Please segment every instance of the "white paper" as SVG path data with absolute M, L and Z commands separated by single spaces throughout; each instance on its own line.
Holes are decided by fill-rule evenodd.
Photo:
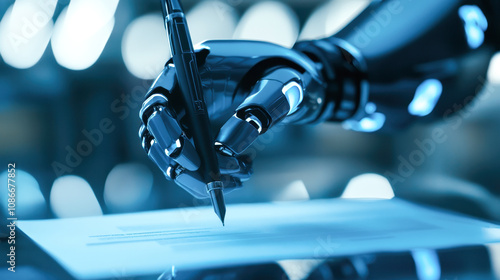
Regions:
M 226 227 L 222 227 L 211 207 L 190 208 L 84 218 L 23 221 L 18 222 L 19 228 L 74 276 L 83 279 L 159 274 L 175 265 L 176 269 L 186 269 L 266 262 L 284 259 L 320 259 L 325 257 L 374 252 L 400 251 L 418 248 L 443 248 L 500 242 L 500 226 L 456 215 L 432 210 L 399 200 L 352 200 L 330 199 L 296 202 L 233 205 L 227 206 Z

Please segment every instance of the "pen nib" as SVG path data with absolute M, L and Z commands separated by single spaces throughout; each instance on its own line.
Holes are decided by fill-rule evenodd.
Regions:
M 222 182 L 212 182 L 207 185 L 207 189 L 210 196 L 211 202 L 213 206 L 215 212 L 221 221 L 224 227 L 224 221 L 226 210 L 226 209 L 223 192 L 222 187 Z

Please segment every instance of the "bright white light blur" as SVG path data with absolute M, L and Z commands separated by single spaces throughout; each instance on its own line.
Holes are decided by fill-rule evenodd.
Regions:
M 39 184 L 35 178 L 29 173 L 19 169 L 15 170 L 16 175 L 14 179 L 15 193 L 15 205 L 16 217 L 19 219 L 29 219 L 42 218 L 46 213 L 46 203 L 40 189 Z M 0 175 L 1 184 L 0 197 L 0 204 L 2 207 L 2 211 L 7 217 L 8 209 L 8 202 L 9 194 L 7 186 L 8 176 L 7 170 Z
M 234 38 L 237 39 L 242 39 L 266 41 L 278 44 L 287 47 L 292 47 L 296 42 L 298 35 L 299 23 L 297 18 L 292 9 L 283 3 L 271 1 L 267 1 L 265 2 L 260 2 L 254 5 L 247 10 L 236 28 Z
M 238 19 L 237 13 L 233 7 L 221 1 L 204 1 L 197 5 L 188 12 L 186 16 L 186 19 L 188 23 L 193 44 L 197 44 L 205 40 L 226 39 L 231 39 L 235 30 Z
M 119 0 L 71 0 L 69 6 L 64 9 L 59 16 L 56 22 L 52 39 L 52 48 L 57 62 L 61 65 L 72 70 L 82 70 L 91 66 L 96 62 L 103 50 L 108 40 L 114 25 L 114 14 Z
M 53 184 L 50 195 L 50 205 L 53 212 L 58 218 L 65 218 L 89 216 L 97 216 L 102 215 L 102 210 L 89 183 L 81 177 L 72 175 L 68 175 L 56 179 Z
M 122 41 L 122 55 L 127 69 L 135 76 L 142 79 L 154 79 L 162 70 L 171 53 L 169 43 L 164 26 L 164 22 L 161 13 L 154 13 L 145 15 L 138 18 L 131 22 L 126 29 Z
M 350 180 L 341 197 L 344 198 L 365 198 L 386 199 L 390 199 L 394 197 L 394 193 L 392 188 L 388 180 L 384 177 L 380 175 L 376 174 L 369 173 L 357 176 Z
M 333 0 L 318 7 L 311 15 L 304 26 L 300 35 L 300 40 L 317 39 L 326 37 L 332 35 L 340 30 L 366 8 L 370 4 L 371 0 L 343 1 Z
M 39 0 L 17 0 L 5 13 L 0 24 L 0 54 L 5 62 L 15 68 L 25 69 L 33 66 L 40 60 L 47 46 L 52 34 L 53 25 L 52 18 L 58 0 L 37 1 Z
M 331 15 L 331 6 L 335 6 L 337 1 L 331 1 L 319 6 L 312 14 L 311 14 L 306 22 L 303 27 L 298 40 L 309 40 L 322 38 L 326 37 L 326 22 L 327 18 Z
M 416 249 L 411 252 L 412 256 L 414 260 L 418 277 L 419 280 L 437 280 L 441 278 L 441 269 L 438 256 L 436 251 L 428 249 Z
M 486 228 L 482 229 L 483 235 L 488 239 L 492 239 L 490 240 L 496 239 L 500 239 L 500 230 L 499 228 L 491 227 L 490 228 Z
M 492 268 L 496 279 L 500 279 L 500 244 L 495 244 L 491 243 L 493 244 L 487 244 L 485 245 L 488 250 L 490 255 L 491 265 Z
M 292 259 L 290 260 L 283 260 L 277 261 L 278 265 L 283 269 L 288 277 L 287 278 L 291 280 L 299 280 L 306 279 L 309 275 L 317 266 L 321 264 L 321 259 Z
M 287 186 L 278 194 L 276 196 L 274 200 L 277 201 L 287 201 L 304 200 L 308 200 L 310 199 L 309 194 L 305 185 L 303 181 L 302 180 L 298 180 L 292 182 Z
M 114 167 L 108 175 L 105 183 L 104 196 L 105 203 L 110 209 L 118 211 L 131 211 L 140 209 L 150 195 L 153 183 L 153 176 L 151 171 L 145 166 L 141 164 L 128 163 L 126 164 L 120 164 Z
M 490 83 L 500 84 L 500 52 L 497 52 L 493 57 L 491 60 L 488 72 L 488 79 Z

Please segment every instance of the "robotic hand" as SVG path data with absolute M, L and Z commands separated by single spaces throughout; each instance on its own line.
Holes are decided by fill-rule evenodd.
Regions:
M 225 192 L 240 186 L 252 173 L 251 160 L 243 153 L 258 137 L 280 122 L 295 123 L 311 123 L 322 119 L 322 113 L 327 105 L 322 78 L 313 61 L 299 52 L 268 43 L 251 41 L 206 41 L 196 51 L 197 60 L 203 88 L 204 98 L 209 114 L 213 131 L 217 136 L 214 143 L 216 149 Z M 142 123 L 139 134 L 142 140 L 142 145 L 148 155 L 165 174 L 167 178 L 172 180 L 198 199 L 207 197 L 206 187 L 198 171 L 200 160 L 192 142 L 191 133 L 186 125 L 185 113 L 179 97 L 175 66 L 169 61 L 149 90 L 140 112 Z
M 251 173 L 251 161 L 243 154 L 256 138 L 280 122 L 303 124 L 331 121 L 342 122 L 345 128 L 365 132 L 399 130 L 418 120 L 434 120 L 445 119 L 471 101 L 483 86 L 490 59 L 500 48 L 500 2 L 488 0 L 384 0 L 373 2 L 354 20 L 334 36 L 317 40 L 298 42 L 292 50 L 268 43 L 249 41 L 209 41 L 202 44 L 197 51 L 197 60 L 206 103 L 216 139 L 214 144 L 218 152 L 218 159 L 226 191 L 241 186 L 241 182 L 248 179 Z M 139 132 L 143 147 L 151 158 L 169 178 L 198 198 L 208 197 L 198 171 L 200 159 L 191 141 L 191 134 L 185 123 L 185 114 L 178 96 L 175 67 L 169 61 L 166 67 L 156 80 L 147 94 L 140 113 L 143 124 Z

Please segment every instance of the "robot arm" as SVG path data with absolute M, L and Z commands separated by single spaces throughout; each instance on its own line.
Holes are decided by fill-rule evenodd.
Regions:
M 226 192 L 239 186 L 252 174 L 251 159 L 244 152 L 257 138 L 278 123 L 308 124 L 329 121 L 342 122 L 346 128 L 368 132 L 401 128 L 418 119 L 431 120 L 445 117 L 456 109 L 455 104 L 465 104 L 472 99 L 484 83 L 489 61 L 500 45 L 499 1 L 475 0 L 389 0 L 374 2 L 359 16 L 339 33 L 331 37 L 318 40 L 300 42 L 290 49 L 267 43 L 251 41 L 208 41 L 199 46 L 197 53 L 197 63 L 202 82 L 204 98 L 216 138 L 213 143 L 218 152 L 218 161 Z M 179 88 L 174 65 L 169 62 L 148 91 L 140 112 L 142 124 L 139 134 L 144 149 L 165 175 L 193 195 L 200 198 L 207 197 L 204 183 L 199 173 L 200 159 L 192 140 L 192 133 L 185 124 L 185 111 L 179 98 Z
M 344 127 L 360 131 L 393 130 L 399 129 L 419 119 L 433 120 L 445 117 L 458 108 L 457 104 L 464 105 L 474 97 L 485 82 L 487 69 L 492 55 L 500 48 L 500 3 L 496 1 L 418 0 L 389 0 L 387 1 L 375 1 L 351 23 L 338 33 L 331 37 L 312 41 L 298 42 L 294 48 L 304 53 L 324 67 L 322 71 L 328 85 L 327 94 L 334 103 L 329 121 L 343 121 Z

